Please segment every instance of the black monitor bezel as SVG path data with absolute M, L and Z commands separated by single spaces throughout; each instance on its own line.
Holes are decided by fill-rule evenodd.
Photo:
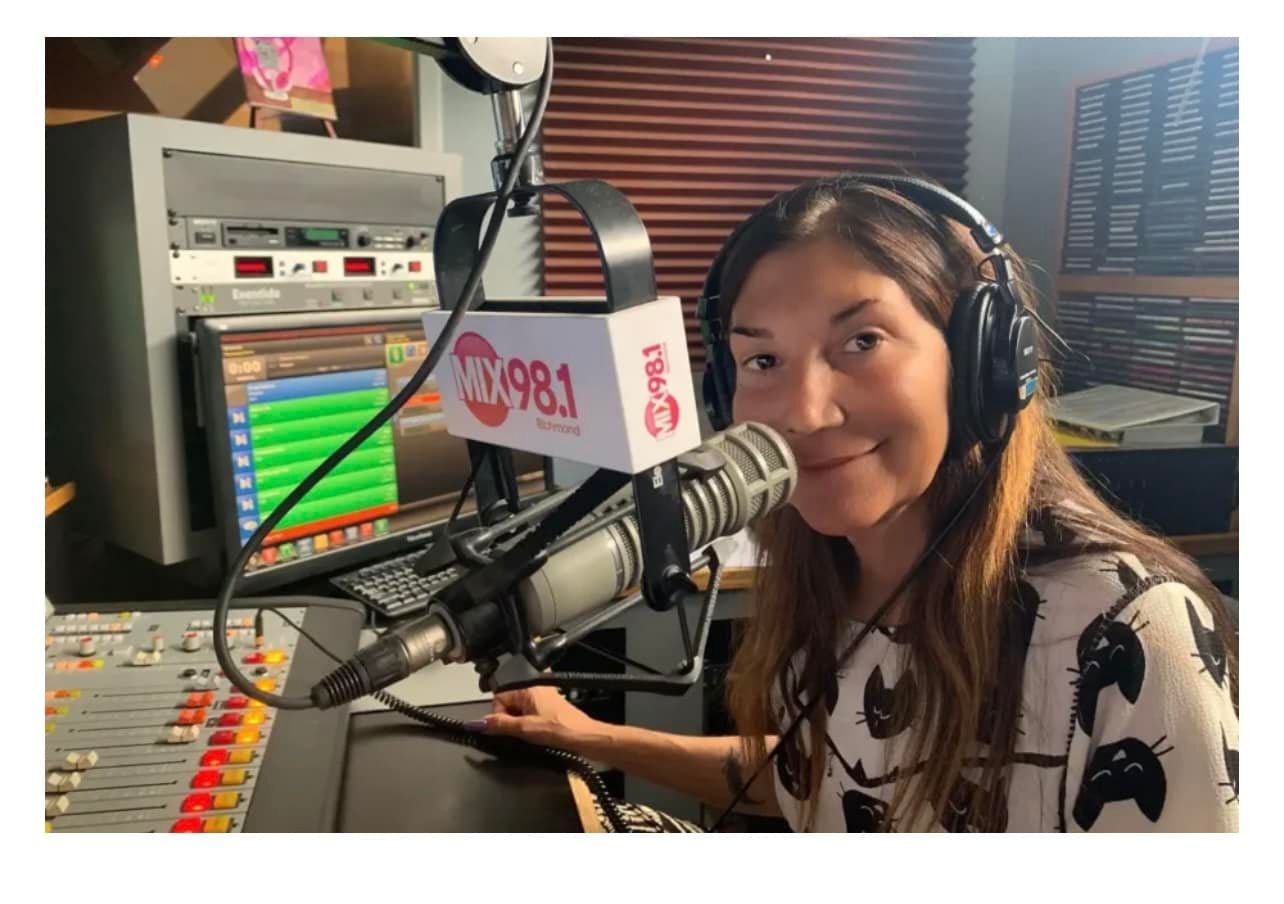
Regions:
M 230 438 L 224 424 L 226 405 L 226 390 L 220 352 L 222 337 L 232 333 L 335 327 L 422 324 L 423 307 L 401 307 L 354 310 L 235 315 L 202 318 L 194 324 L 200 380 L 200 397 L 211 471 L 217 529 L 221 542 L 223 568 L 230 568 L 241 549 L 239 525 L 235 510 Z M 239 592 L 252 593 L 356 568 L 372 561 L 427 548 L 437 538 L 446 518 L 384 537 L 265 570 L 244 573 L 239 585 Z M 523 500 L 532 503 L 555 489 L 551 458 L 544 457 L 544 490 Z M 467 513 L 457 519 L 460 529 L 477 526 L 476 513 Z

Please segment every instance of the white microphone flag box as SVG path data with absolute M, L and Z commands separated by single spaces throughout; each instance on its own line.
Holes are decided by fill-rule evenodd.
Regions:
M 465 314 L 435 373 L 449 434 L 634 474 L 693 449 L 700 444 L 699 426 L 680 300 L 675 297 L 665 297 L 609 314 L 474 312 Z M 422 315 L 427 342 L 435 342 L 449 317 L 449 311 L 433 310 Z

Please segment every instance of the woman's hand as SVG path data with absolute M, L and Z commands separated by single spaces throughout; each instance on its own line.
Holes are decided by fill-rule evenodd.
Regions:
M 487 734 L 517 737 L 532 743 L 578 752 L 584 748 L 584 743 L 591 738 L 601 738 L 610 726 L 593 719 L 568 701 L 554 688 L 544 686 L 496 694 L 493 700 L 493 710 L 490 715 L 467 726 Z

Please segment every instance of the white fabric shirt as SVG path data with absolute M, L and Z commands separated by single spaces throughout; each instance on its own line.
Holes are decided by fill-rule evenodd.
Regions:
M 1007 831 L 1238 831 L 1238 715 L 1232 703 L 1224 651 L 1207 605 L 1183 584 L 1151 576 L 1133 555 L 1080 555 L 1026 569 L 1019 592 L 1038 607 L 1025 663 L 1022 707 L 1015 759 L 1007 789 Z M 828 719 L 828 755 L 812 831 L 867 831 L 877 827 L 906 768 L 892 759 L 907 748 L 909 702 L 917 689 L 893 630 L 872 630 L 838 674 L 836 702 Z M 774 788 L 783 813 L 795 831 L 800 829 L 799 781 L 794 773 L 806 758 L 777 756 Z M 979 773 L 965 771 L 943 820 L 911 828 L 956 831 L 976 830 L 967 805 Z M 778 682 L 771 703 L 785 726 Z M 809 754 L 806 725 L 795 738 Z M 840 655 L 861 626 L 837 643 Z M 790 679 L 801 664 L 795 656 Z

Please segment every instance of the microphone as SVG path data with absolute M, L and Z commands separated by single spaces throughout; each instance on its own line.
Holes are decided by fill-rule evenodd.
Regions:
M 797 466 L 791 448 L 775 430 L 759 423 L 743 423 L 713 437 L 692 453 L 696 461 L 722 463 L 683 482 L 681 494 L 689 548 L 696 550 L 720 537 L 732 535 L 788 502 L 797 484 Z M 539 637 L 612 604 L 625 589 L 639 584 L 643 571 L 642 545 L 636 513 L 631 513 L 552 555 L 544 565 L 514 587 L 528 637 Z M 458 619 L 442 605 L 430 604 L 428 615 L 391 631 L 363 649 L 312 688 L 311 697 L 320 709 L 340 704 L 385 687 L 438 660 L 467 661 L 470 649 L 490 649 L 503 640 L 504 627 L 498 602 L 488 601 L 475 606 Z

